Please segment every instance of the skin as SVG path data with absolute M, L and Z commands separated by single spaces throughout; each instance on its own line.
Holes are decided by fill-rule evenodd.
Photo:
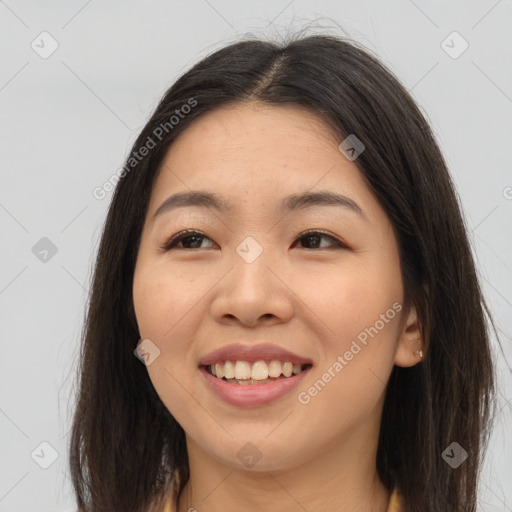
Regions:
M 339 141 L 317 115 L 295 106 L 276 106 L 248 103 L 220 107 L 196 119 L 178 138 L 167 153 L 153 189 L 143 230 L 133 283 L 133 301 L 142 340 L 149 338 L 160 350 L 160 354 L 147 368 L 156 392 L 185 431 L 191 476 L 180 498 L 178 512 L 190 510 L 301 511 L 386 511 L 390 496 L 376 473 L 376 451 L 385 387 L 394 365 L 412 366 L 420 360 L 413 352 L 423 348 L 415 310 L 401 310 L 306 404 L 298 402 L 297 393 L 308 390 L 348 350 L 358 334 L 374 324 L 395 303 L 404 304 L 398 245 L 392 224 L 355 165 L 338 150 Z M 225 345 L 235 343 L 273 343 L 313 360 L 313 368 L 298 388 L 271 405 L 237 408 L 220 400 L 203 381 L 197 367 L 201 357 Z M 277 213 L 277 206 L 288 194 L 324 189 L 348 196 L 360 206 L 367 220 L 339 206 L 317 206 L 283 215 Z M 231 215 L 197 207 L 182 207 L 152 219 L 154 212 L 170 194 L 190 190 L 214 191 L 234 203 L 236 210 Z M 166 252 L 160 248 L 173 235 L 184 229 L 198 230 L 204 237 Z M 252 236 L 264 250 L 250 265 L 235 250 L 247 236 Z M 263 457 L 250 469 L 236 455 L 248 441 L 255 445 Z M 337 247 L 329 238 L 303 239 L 301 233 L 311 229 L 326 231 L 349 247 Z

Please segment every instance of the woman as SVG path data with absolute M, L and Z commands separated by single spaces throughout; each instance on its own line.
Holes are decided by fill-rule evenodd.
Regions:
M 70 467 L 80 511 L 302 510 L 442 512 L 475 511 L 479 469 L 488 436 L 494 377 L 485 320 L 489 314 L 480 289 L 454 186 L 429 125 L 403 86 L 378 60 L 357 43 L 332 36 L 295 37 L 283 44 L 255 40 L 233 43 L 197 63 L 169 89 L 139 136 L 121 174 L 107 218 L 98 255 L 83 343 L 79 392 L 70 448 Z

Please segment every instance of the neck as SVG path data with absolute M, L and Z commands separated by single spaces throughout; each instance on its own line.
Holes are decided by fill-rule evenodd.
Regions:
M 323 512 L 327 509 L 339 512 L 387 512 L 390 494 L 380 480 L 376 471 L 376 445 L 369 451 L 372 436 L 366 436 L 359 430 L 357 441 L 353 436 L 343 442 L 335 441 L 325 445 L 325 449 L 313 459 L 291 468 L 265 471 L 243 470 L 224 464 L 212 458 L 195 443 L 187 437 L 190 468 L 190 478 L 180 495 L 178 512 L 201 510 L 216 512 L 231 510 L 278 512 L 290 512 L 302 509 L 311 512 Z

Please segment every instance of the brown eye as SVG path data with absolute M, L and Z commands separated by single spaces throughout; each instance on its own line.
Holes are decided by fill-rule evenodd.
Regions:
M 168 251 L 178 249 L 186 250 L 201 249 L 201 245 L 204 240 L 210 240 L 207 236 L 197 231 L 191 230 L 186 230 L 180 232 L 173 236 L 161 246 L 161 250 Z M 347 248 L 349 247 L 333 236 L 319 231 L 310 231 L 302 234 L 297 240 L 301 242 L 303 248 L 312 249 L 324 249 L 332 247 L 336 248 Z M 321 239 L 328 240 L 330 244 L 322 246 Z
M 200 249 L 203 240 L 211 240 L 205 235 L 197 231 L 191 230 L 185 230 L 187 231 L 182 231 L 173 236 L 164 244 L 161 247 L 162 250 L 167 251 L 177 248 L 178 249 Z M 183 244 L 180 248 L 179 244 Z
M 307 247 L 305 248 L 318 249 L 322 249 L 332 247 L 344 248 L 348 248 L 346 245 L 334 237 L 320 231 L 311 231 L 302 234 L 298 239 L 300 241 L 305 241 L 305 245 L 311 245 L 314 247 Z M 319 247 L 319 243 L 321 246 L 321 240 L 323 239 L 331 241 L 330 246 Z

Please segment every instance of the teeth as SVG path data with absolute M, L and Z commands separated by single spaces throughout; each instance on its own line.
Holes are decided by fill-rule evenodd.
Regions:
M 224 377 L 227 379 L 231 379 L 235 378 L 235 368 L 234 364 L 230 361 L 226 361 L 223 368 L 224 372 Z
M 281 374 L 282 366 L 280 361 L 276 360 L 272 360 L 269 365 L 269 376 L 275 378 L 279 377 Z
M 269 378 L 278 378 L 282 375 L 285 377 L 290 377 L 299 373 L 303 370 L 303 365 L 299 364 L 294 364 L 288 361 L 284 362 L 277 360 L 268 361 L 260 360 L 253 363 L 245 361 L 227 361 L 223 363 L 216 363 L 209 366 L 211 374 L 219 378 L 243 380 L 261 381 Z
M 251 378 L 254 380 L 263 380 L 267 379 L 269 371 L 268 370 L 268 366 L 265 361 L 258 361 L 252 364 Z
M 223 367 L 218 363 L 216 363 L 215 366 L 215 374 L 218 378 L 222 378 L 224 376 Z
M 236 361 L 234 370 L 235 372 L 235 379 L 250 379 L 251 377 L 251 366 L 249 362 L 243 361 Z
M 282 372 L 285 377 L 289 377 L 292 375 L 293 371 L 293 364 L 290 362 L 285 362 L 282 369 Z

